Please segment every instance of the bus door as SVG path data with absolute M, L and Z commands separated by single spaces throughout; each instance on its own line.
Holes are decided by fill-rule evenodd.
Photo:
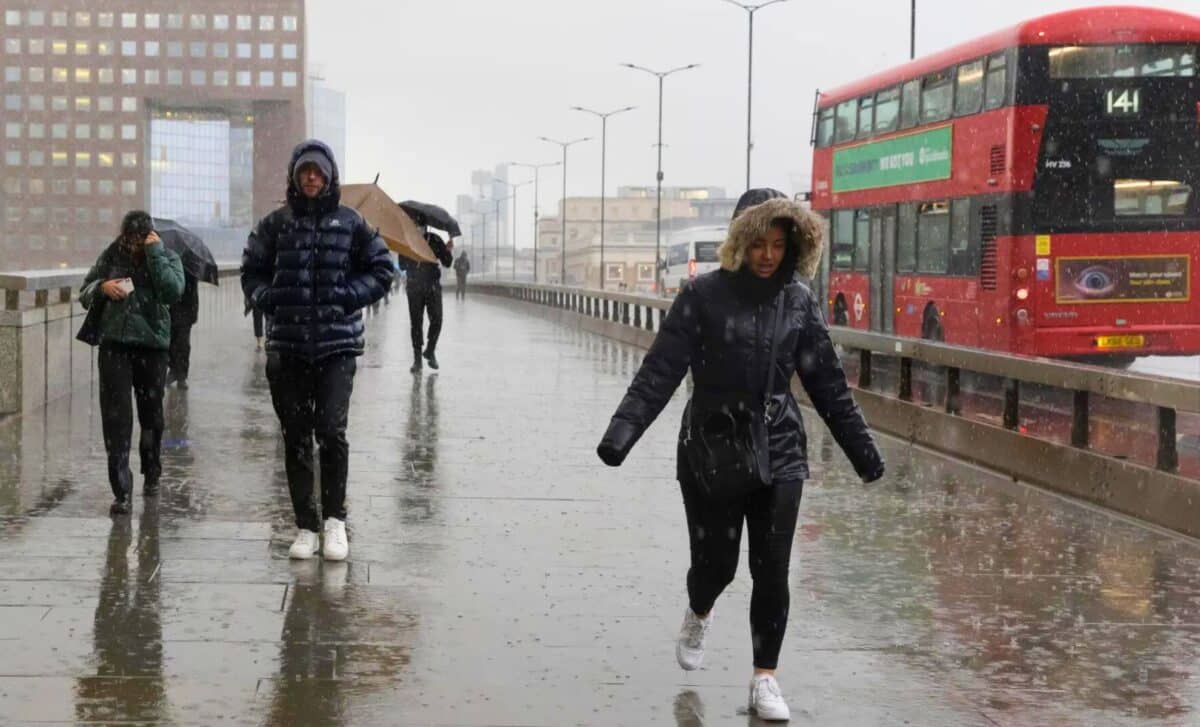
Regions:
M 890 333 L 894 331 L 894 266 L 896 242 L 896 209 L 893 205 L 872 211 L 870 227 L 870 301 L 870 330 L 878 332 Z

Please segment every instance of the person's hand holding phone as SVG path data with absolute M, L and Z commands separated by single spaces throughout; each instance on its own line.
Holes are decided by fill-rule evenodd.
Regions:
M 159 236 L 157 232 L 152 230 L 146 238 L 144 245 L 151 245 L 156 244 L 161 242 L 161 238 Z
M 132 291 L 132 282 L 127 278 L 106 280 L 101 284 L 100 289 L 103 294 L 111 300 L 118 301 L 126 299 Z

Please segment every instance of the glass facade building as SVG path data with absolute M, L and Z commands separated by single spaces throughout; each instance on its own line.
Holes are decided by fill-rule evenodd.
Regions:
M 122 215 L 139 207 L 198 229 L 221 258 L 236 254 L 250 226 L 284 197 L 281 181 L 292 148 L 306 132 L 304 2 L 300 0 L 0 0 L 0 71 L 4 78 L 0 103 L 0 269 L 88 265 L 115 234 Z

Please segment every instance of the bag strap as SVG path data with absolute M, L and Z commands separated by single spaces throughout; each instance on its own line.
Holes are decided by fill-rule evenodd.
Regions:
M 769 424 L 772 418 L 770 402 L 772 396 L 777 364 L 778 343 L 781 336 L 779 332 L 780 324 L 782 320 L 785 297 L 784 292 L 781 290 L 776 300 L 775 314 L 771 334 L 771 342 L 768 363 L 769 365 L 763 406 L 765 419 Z

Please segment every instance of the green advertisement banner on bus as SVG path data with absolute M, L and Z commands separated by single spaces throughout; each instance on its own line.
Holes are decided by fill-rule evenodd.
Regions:
M 952 171 L 952 127 L 947 125 L 936 129 L 833 151 L 833 193 L 863 190 L 898 185 L 949 179 Z

